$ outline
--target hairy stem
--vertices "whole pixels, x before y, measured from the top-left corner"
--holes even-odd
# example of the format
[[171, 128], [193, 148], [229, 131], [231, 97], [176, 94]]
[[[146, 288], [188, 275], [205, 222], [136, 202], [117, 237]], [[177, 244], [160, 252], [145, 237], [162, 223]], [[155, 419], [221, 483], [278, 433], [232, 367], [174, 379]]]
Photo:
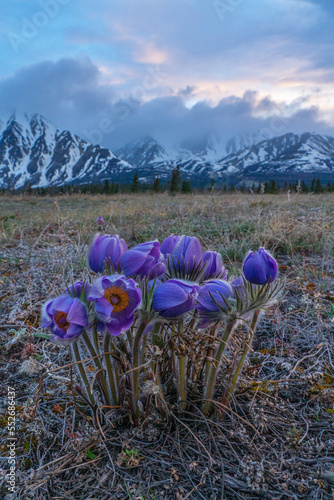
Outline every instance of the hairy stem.
[[[180, 355], [178, 358], [179, 380], [179, 396], [181, 403], [181, 407], [184, 411], [187, 405], [186, 400], [186, 380], [187, 376], [186, 372], [187, 368], [187, 357], [184, 355]], [[183, 322], [182, 319], [179, 323], [179, 327], [178, 332], [179, 334], [178, 341], [179, 347], [182, 339], [183, 331]], [[182, 345], [181, 348], [182, 350]]]
[[133, 382], [133, 399], [136, 417], [139, 418], [140, 414], [140, 411], [138, 403], [140, 394], [139, 379], [139, 367], [141, 363], [140, 343], [142, 339], [142, 334], [146, 326], [146, 322], [142, 321], [139, 326], [133, 342], [133, 367], [136, 369], [132, 372]]
[[242, 369], [252, 341], [255, 331], [256, 326], [260, 312], [260, 310], [255, 311], [253, 316], [252, 321], [250, 328], [250, 333], [248, 341], [246, 342], [241, 356], [233, 376], [231, 382], [230, 387], [228, 391], [224, 397], [222, 403], [227, 407], [233, 393], [241, 371]]
[[204, 364], [205, 366], [205, 386], [208, 382], [208, 379], [212, 363], [209, 358], [213, 357], [212, 356], [213, 351], [212, 344], [216, 337], [219, 326], [214, 326], [216, 327], [211, 328], [209, 332], [210, 337], [207, 342], [206, 355]]
[[213, 398], [215, 388], [215, 384], [217, 375], [219, 368], [221, 359], [223, 354], [225, 350], [226, 344], [236, 324], [236, 320], [230, 320], [227, 324], [223, 337], [220, 341], [220, 343], [215, 356], [215, 364], [212, 364], [207, 376], [204, 394], [205, 401], [203, 407], [203, 413], [207, 415], [210, 413], [211, 407], [211, 401]]
[[[99, 385], [105, 399], [106, 404], [110, 407], [111, 403], [105, 377], [105, 371], [100, 360], [98, 356], [101, 353], [98, 351], [96, 352], [92, 343], [86, 331], [84, 331], [82, 337], [88, 349], [91, 356], [94, 357], [93, 361], [97, 370], [104, 370], [100, 374], [98, 380]], [[97, 336], [96, 327], [94, 324], [93, 329]]]
[[[112, 398], [114, 405], [117, 405], [118, 401], [118, 395], [117, 386], [115, 380], [115, 372], [114, 367], [115, 369], [112, 359], [112, 355], [108, 354], [105, 354], [105, 358], [108, 377], [109, 383], [109, 387]], [[108, 333], [105, 335], [104, 344], [104, 349], [105, 353], [109, 352], [110, 350], [111, 344], [110, 340], [110, 336]]]
[[96, 403], [93, 394], [91, 393], [90, 386], [84, 367], [82, 361], [81, 363], [81, 358], [77, 342], [75, 342], [71, 344], [71, 352], [73, 360], [77, 362], [76, 367], [77, 367], [77, 371], [85, 392], [87, 394], [87, 398], [90, 402], [93, 407], [95, 407]]

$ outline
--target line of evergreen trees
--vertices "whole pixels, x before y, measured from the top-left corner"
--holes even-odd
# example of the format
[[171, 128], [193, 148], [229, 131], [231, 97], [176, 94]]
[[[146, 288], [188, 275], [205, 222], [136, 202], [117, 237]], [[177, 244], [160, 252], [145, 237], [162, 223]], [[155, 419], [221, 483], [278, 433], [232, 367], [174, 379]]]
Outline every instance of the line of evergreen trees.
[[[22, 192], [29, 195], [45, 196], [49, 195], [76, 194], [80, 193], [85, 194], [105, 194], [114, 195], [118, 193], [158, 192], [168, 192], [173, 195], [179, 192], [185, 194], [191, 193], [193, 190], [189, 180], [182, 180], [180, 169], [178, 165], [172, 172], [170, 180], [168, 184], [162, 184], [159, 177], [156, 177], [152, 185], [144, 183], [140, 184], [138, 173], [134, 173], [133, 181], [131, 185], [105, 181], [99, 184], [75, 185], [67, 185], [56, 187], [48, 187], [34, 188], [30, 185], [15, 191], [10, 191], [17, 193]], [[236, 188], [233, 184], [229, 185], [224, 184], [216, 189], [214, 179], [212, 179], [210, 187], [202, 188], [196, 188], [197, 192], [213, 191], [234, 192], [234, 191], [245, 192], [251, 192], [259, 194], [277, 194], [281, 192], [317, 193], [334, 192], [334, 182], [328, 182], [324, 186], [318, 178], [314, 178], [309, 186], [304, 180], [292, 183], [286, 183], [282, 186], [276, 180], [270, 180], [265, 182], [253, 183], [251, 188], [244, 183]], [[4, 194], [9, 191], [4, 188], [2, 188], [0, 193]]]
[[282, 187], [278, 182], [274, 180], [270, 180], [269, 182], [259, 183], [256, 188], [254, 182], [252, 187], [252, 191], [258, 193], [272, 194], [276, 194], [282, 191], [286, 191], [304, 193], [315, 193], [334, 192], [334, 183], [328, 181], [326, 185], [322, 184], [319, 178], [313, 178], [309, 187], [304, 180], [293, 183], [285, 183]]

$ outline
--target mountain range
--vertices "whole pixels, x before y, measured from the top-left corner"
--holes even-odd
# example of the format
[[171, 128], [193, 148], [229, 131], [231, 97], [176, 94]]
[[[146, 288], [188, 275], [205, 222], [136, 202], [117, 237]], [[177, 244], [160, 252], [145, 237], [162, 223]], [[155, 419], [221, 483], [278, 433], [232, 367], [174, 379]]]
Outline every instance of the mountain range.
[[141, 182], [151, 183], [158, 176], [163, 183], [170, 179], [172, 169], [179, 165], [182, 177], [198, 185], [208, 183], [213, 178], [219, 183], [238, 183], [243, 181], [266, 180], [272, 178], [283, 180], [293, 180], [316, 177], [334, 181], [334, 138], [326, 135], [306, 133], [300, 135], [289, 133], [251, 145], [229, 148], [216, 134], [197, 142], [193, 145], [185, 144], [172, 148], [166, 148], [150, 136], [117, 149], [113, 152], [98, 145], [92, 145], [69, 131], [62, 131], [40, 115], [14, 114], [12, 115], [0, 115], [0, 187], [15, 189], [30, 185], [34, 187], [59, 186], [66, 184], [81, 184], [105, 182], [130, 183], [136, 171]]
[[126, 179], [129, 172], [133, 172], [133, 166], [119, 159], [109, 150], [96, 145], [90, 144], [71, 132], [58, 130], [52, 123], [37, 114], [31, 116], [15, 114], [9, 117], [0, 115], [0, 187], [16, 189], [29, 184], [33, 187], [58, 186], [63, 184], [101, 182], [107, 179], [120, 177]]

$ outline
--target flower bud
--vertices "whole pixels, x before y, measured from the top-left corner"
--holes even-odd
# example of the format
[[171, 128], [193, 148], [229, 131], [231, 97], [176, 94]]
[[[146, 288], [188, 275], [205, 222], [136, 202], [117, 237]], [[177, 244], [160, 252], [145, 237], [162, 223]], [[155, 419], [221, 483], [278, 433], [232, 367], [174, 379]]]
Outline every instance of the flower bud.
[[220, 254], [214, 251], [207, 250], [203, 255], [202, 260], [203, 264], [205, 261], [207, 264], [205, 271], [204, 279], [206, 280], [218, 277], [222, 279], [227, 279], [227, 273], [223, 265], [222, 260]]
[[199, 287], [182, 280], [171, 279], [158, 286], [153, 297], [153, 307], [162, 317], [169, 318], [174, 318], [184, 314], [194, 309], [197, 293]]
[[273, 282], [277, 275], [278, 268], [276, 260], [262, 247], [258, 252], [250, 252], [246, 258], [243, 265], [243, 272], [246, 280], [253, 284], [259, 285], [263, 285], [269, 282]]
[[111, 263], [112, 266], [115, 271], [119, 271], [121, 259], [123, 255], [127, 250], [127, 246], [124, 240], [117, 235], [110, 236], [97, 233], [95, 236], [88, 253], [88, 263], [90, 268], [97, 273], [102, 271], [106, 261]]
[[153, 241], [140, 244], [129, 250], [123, 255], [121, 263], [126, 277], [132, 276], [136, 276], [153, 278], [158, 277], [164, 274], [167, 269], [160, 251], [160, 245], [158, 241]]

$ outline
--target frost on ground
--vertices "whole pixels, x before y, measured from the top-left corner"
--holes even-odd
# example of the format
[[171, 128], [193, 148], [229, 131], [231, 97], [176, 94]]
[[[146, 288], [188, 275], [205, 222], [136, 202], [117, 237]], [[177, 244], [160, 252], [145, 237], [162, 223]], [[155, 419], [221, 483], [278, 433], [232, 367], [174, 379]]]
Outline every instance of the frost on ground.
[[[183, 499], [332, 499], [334, 460], [334, 366], [333, 342], [334, 324], [333, 197], [327, 196], [269, 196], [216, 196], [126, 196], [66, 197], [62, 198], [0, 197], [1, 218], [0, 291], [0, 377], [1, 381], [0, 440], [1, 455], [0, 484], [1, 498], [8, 498], [5, 477], [8, 432], [6, 410], [7, 386], [16, 387], [17, 482], [17, 499]], [[253, 348], [230, 411], [223, 420], [219, 416], [204, 418], [194, 401], [193, 410], [183, 414], [173, 407], [167, 420], [153, 410], [146, 428], [129, 428], [116, 408], [107, 413], [111, 425], [95, 429], [85, 415], [83, 406], [71, 390], [72, 371], [70, 367], [60, 368], [70, 362], [67, 348], [53, 344], [42, 338], [38, 322], [41, 303], [62, 291], [65, 284], [83, 277], [87, 245], [95, 231], [94, 221], [99, 214], [107, 221], [109, 234], [118, 233], [134, 244], [156, 237], [161, 238], [171, 233], [197, 235], [204, 248], [213, 247], [221, 252], [231, 275], [249, 248], [256, 249], [262, 244], [274, 253], [280, 265], [280, 272], [286, 283], [284, 298], [261, 321]]]

